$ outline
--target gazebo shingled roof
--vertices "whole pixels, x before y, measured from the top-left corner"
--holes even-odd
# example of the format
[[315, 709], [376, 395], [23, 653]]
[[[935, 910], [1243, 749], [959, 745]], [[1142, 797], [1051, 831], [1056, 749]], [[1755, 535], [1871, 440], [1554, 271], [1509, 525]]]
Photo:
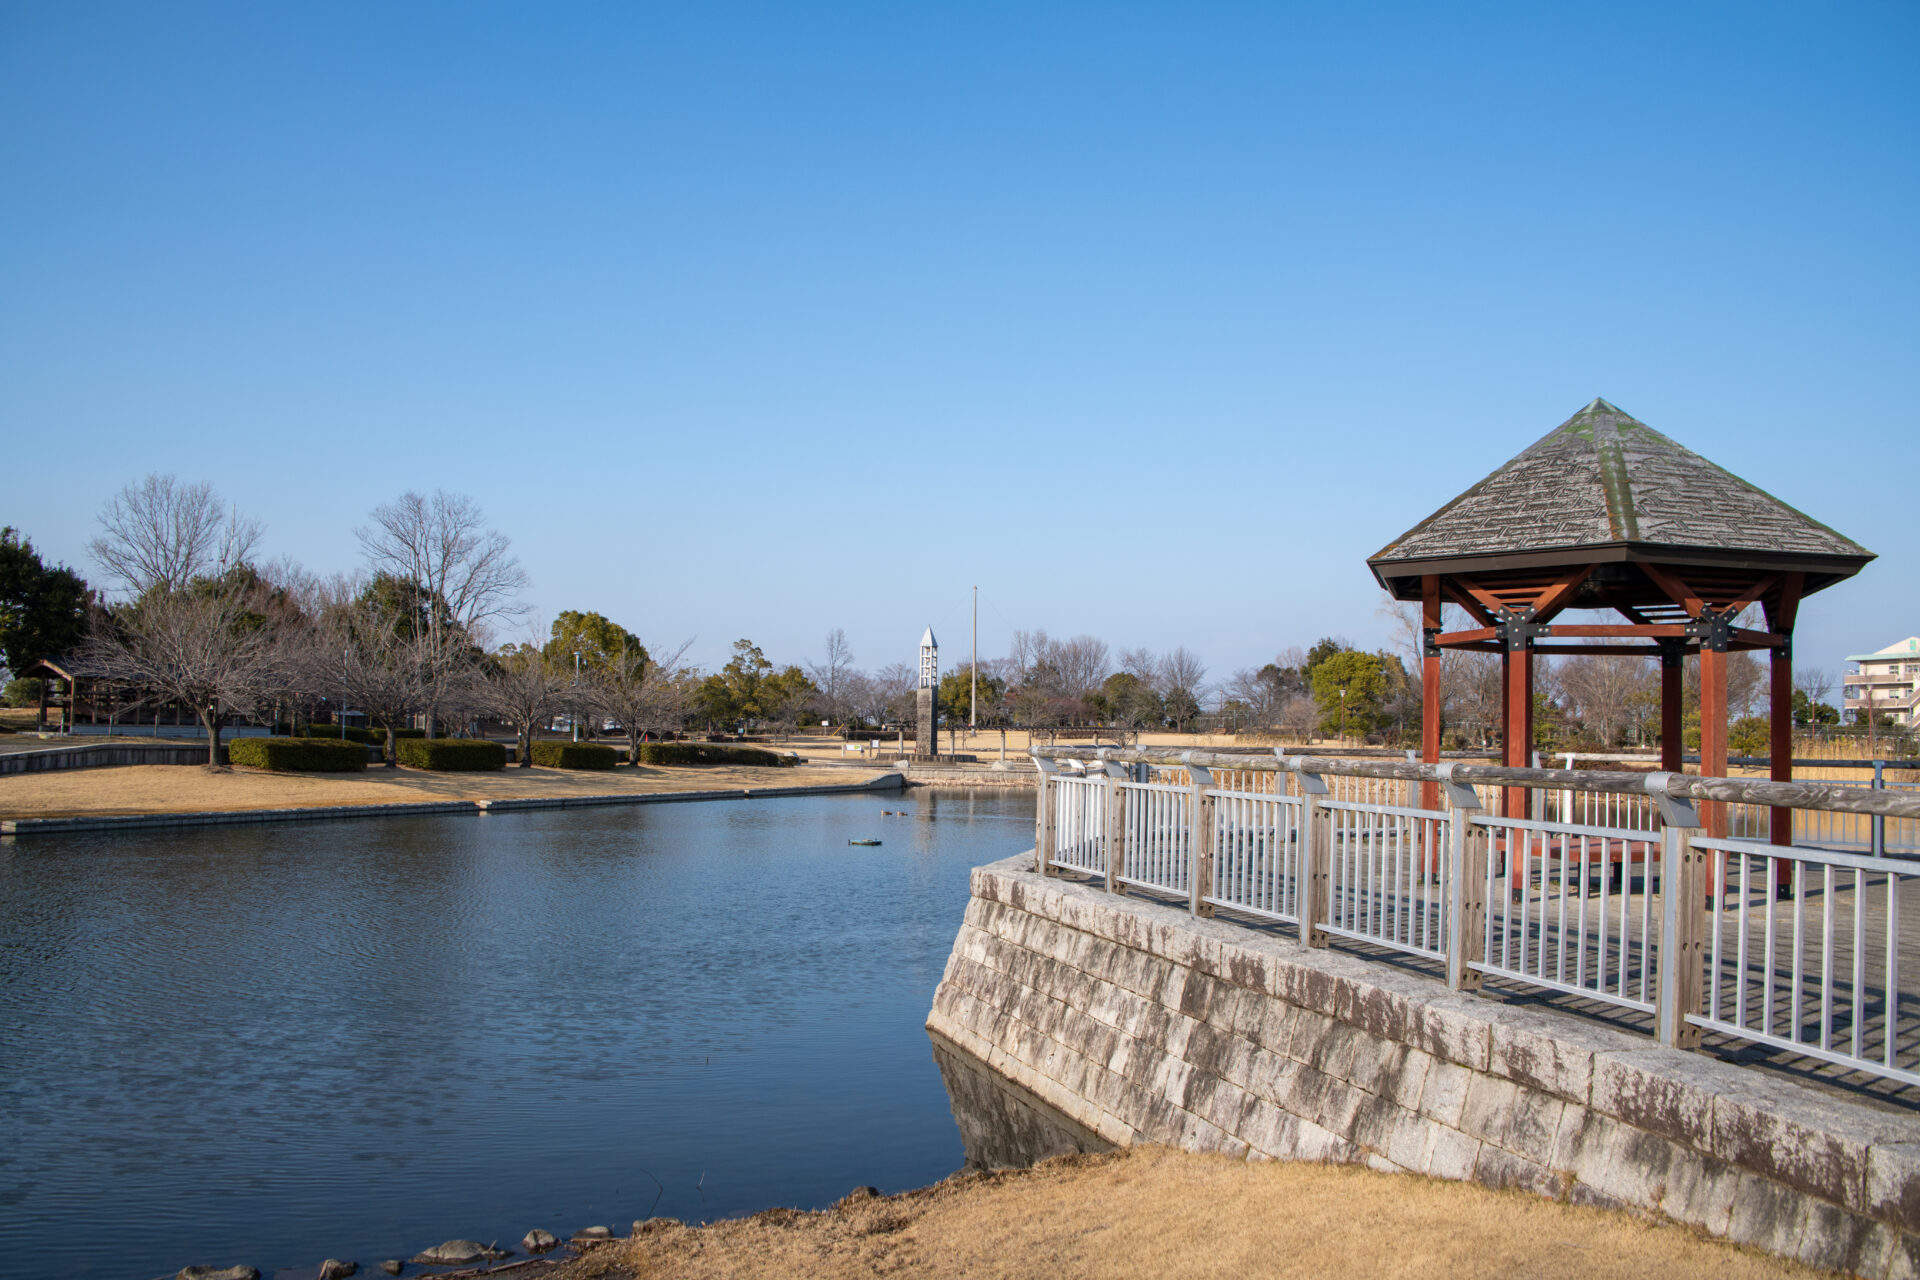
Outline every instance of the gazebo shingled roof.
[[[1486, 573], [1583, 563], [1648, 561], [1743, 570], [1804, 571], [1804, 595], [1853, 574], [1874, 557], [1867, 549], [1597, 398], [1561, 425], [1369, 558], [1375, 577], [1399, 599], [1420, 599], [1422, 575], [1433, 573]], [[1656, 589], [1634, 593], [1644, 599], [1666, 600]], [[1596, 600], [1571, 607], [1610, 607], [1611, 601]], [[1607, 575], [1629, 582], [1640, 575]]]
[[[1725, 776], [1726, 764], [1726, 654], [1741, 649], [1771, 651], [1772, 776], [1791, 777], [1791, 639], [1800, 599], [1855, 574], [1874, 557], [1872, 552], [1597, 398], [1553, 431], [1393, 541], [1367, 561], [1378, 581], [1396, 598], [1422, 602], [1425, 641], [1423, 755], [1437, 761], [1440, 742], [1440, 655], [1444, 647], [1499, 652], [1503, 661], [1505, 763], [1524, 768], [1531, 759], [1534, 653], [1596, 653], [1658, 657], [1662, 664], [1662, 767], [1681, 768], [1681, 665], [1687, 654], [1700, 656], [1703, 772]], [[1626, 621], [1612, 625], [1556, 621], [1568, 609], [1610, 609]], [[1478, 625], [1452, 632], [1442, 630], [1442, 604], [1459, 604]], [[1765, 629], [1737, 626], [1743, 611], [1757, 604], [1765, 612]], [[1784, 843], [1785, 811], [1776, 811], [1775, 841]], [[1724, 828], [1724, 816], [1711, 806], [1708, 829]], [[1517, 788], [1507, 799], [1525, 810], [1527, 791]]]

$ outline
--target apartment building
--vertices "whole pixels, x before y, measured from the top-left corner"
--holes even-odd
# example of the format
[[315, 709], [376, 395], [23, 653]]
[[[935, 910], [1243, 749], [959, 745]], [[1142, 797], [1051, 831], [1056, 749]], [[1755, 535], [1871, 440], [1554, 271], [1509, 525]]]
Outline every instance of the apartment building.
[[1920, 637], [1909, 637], [1874, 653], [1848, 656], [1847, 662], [1854, 665], [1844, 677], [1844, 715], [1847, 722], [1859, 723], [1870, 705], [1876, 714], [1889, 716], [1897, 726], [1920, 726]]

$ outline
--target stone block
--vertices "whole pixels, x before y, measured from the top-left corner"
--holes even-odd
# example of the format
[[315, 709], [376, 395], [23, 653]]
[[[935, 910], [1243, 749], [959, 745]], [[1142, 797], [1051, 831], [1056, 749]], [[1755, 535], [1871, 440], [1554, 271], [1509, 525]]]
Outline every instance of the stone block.
[[1346, 1077], [1358, 1088], [1370, 1094], [1385, 1094], [1397, 1079], [1411, 1051], [1406, 1045], [1363, 1032], [1357, 1037]]
[[1452, 1128], [1436, 1127], [1431, 1145], [1426, 1155], [1426, 1165], [1420, 1171], [1435, 1177], [1463, 1181], [1471, 1177], [1476, 1166], [1482, 1144], [1477, 1140]]
[[1530, 1010], [1499, 1010], [1489, 1022], [1489, 1070], [1531, 1088], [1541, 1090], [1583, 1105], [1590, 1100], [1596, 1055], [1609, 1052], [1629, 1052], [1645, 1047], [1645, 1042], [1609, 1029], [1588, 1026], [1569, 1018], [1540, 1014]]
[[1696, 1056], [1663, 1048], [1601, 1054], [1596, 1056], [1589, 1105], [1593, 1109], [1640, 1129], [1700, 1150], [1708, 1149], [1714, 1093], [1730, 1082], [1719, 1073], [1700, 1068], [1714, 1066]]
[[1866, 1190], [1866, 1212], [1907, 1232], [1920, 1231], [1920, 1142], [1878, 1143], [1869, 1151]]
[[1472, 1179], [1492, 1188], [1518, 1190], [1557, 1199], [1564, 1195], [1567, 1183], [1545, 1166], [1525, 1159], [1512, 1152], [1483, 1142], [1476, 1158], [1472, 1174]]
[[1312, 1066], [1330, 1076], [1342, 1080], [1350, 1079], [1355, 1055], [1361, 1043], [1369, 1038], [1366, 1033], [1346, 1023], [1335, 1021], [1320, 1040], [1308, 1062]]
[[1420, 1100], [1419, 1110], [1440, 1124], [1450, 1128], [1461, 1128], [1468, 1088], [1474, 1073], [1451, 1061], [1435, 1058], [1430, 1061]]
[[1447, 995], [1409, 1008], [1405, 1040], [1437, 1058], [1475, 1070], [1485, 1070], [1490, 1056], [1490, 1030], [1485, 1003], [1468, 997]]
[[1740, 1168], [1754, 1171], [1858, 1213], [1868, 1211], [1870, 1152], [1875, 1145], [1891, 1145], [1915, 1138], [1920, 1124], [1912, 1117], [1871, 1111], [1758, 1072], [1744, 1071], [1712, 1100], [1710, 1153]]
[[1551, 1168], [1561, 1122], [1568, 1103], [1545, 1091], [1515, 1085], [1516, 1091], [1505, 1132], [1497, 1145], [1531, 1163]]
[[1391, 1078], [1383, 1081], [1382, 1096], [1388, 1097], [1397, 1105], [1408, 1110], [1419, 1110], [1423, 1099], [1426, 1079], [1435, 1059], [1423, 1051], [1408, 1047], [1402, 1056], [1399, 1068]]
[[1482, 1141], [1498, 1145], [1506, 1136], [1519, 1089], [1512, 1082], [1489, 1076], [1475, 1074], [1470, 1076], [1459, 1127], [1463, 1132]]

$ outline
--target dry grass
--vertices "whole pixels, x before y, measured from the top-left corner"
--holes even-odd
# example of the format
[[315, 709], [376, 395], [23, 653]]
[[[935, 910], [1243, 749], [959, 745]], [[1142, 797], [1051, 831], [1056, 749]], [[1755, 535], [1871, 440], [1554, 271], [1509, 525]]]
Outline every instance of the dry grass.
[[716, 766], [662, 768], [622, 766], [609, 772], [510, 767], [499, 773], [455, 774], [372, 767], [364, 774], [278, 774], [242, 769], [215, 771], [193, 766], [136, 765], [0, 777], [0, 818], [22, 818], [415, 803], [433, 801], [650, 793], [731, 788], [760, 788], [854, 784], [878, 776], [878, 771]]
[[888, 1198], [852, 1196], [824, 1214], [777, 1210], [695, 1229], [663, 1222], [551, 1274], [558, 1280], [704, 1280], [721, 1277], [1002, 1277], [1008, 1280], [1070, 1280], [1075, 1277], [1366, 1277], [1371, 1280], [1525, 1276], [1531, 1278], [1686, 1276], [1691, 1280], [1745, 1277], [1806, 1277], [1824, 1274], [1698, 1235], [1683, 1227], [1466, 1184], [1317, 1164], [1247, 1162], [1147, 1147], [1105, 1155], [1065, 1157], [1023, 1172], [957, 1178], [928, 1189]]

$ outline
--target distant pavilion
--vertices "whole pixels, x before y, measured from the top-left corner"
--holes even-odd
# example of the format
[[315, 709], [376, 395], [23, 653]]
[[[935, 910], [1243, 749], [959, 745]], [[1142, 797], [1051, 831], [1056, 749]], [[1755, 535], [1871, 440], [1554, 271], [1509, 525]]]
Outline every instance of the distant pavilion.
[[[1700, 656], [1702, 775], [1727, 775], [1727, 653], [1763, 649], [1770, 654], [1771, 778], [1791, 779], [1792, 634], [1802, 599], [1858, 572], [1875, 555], [1851, 540], [1662, 435], [1599, 398], [1574, 416], [1368, 559], [1376, 578], [1396, 599], [1421, 602], [1423, 638], [1423, 759], [1438, 762], [1441, 742], [1441, 651], [1449, 648], [1502, 654], [1504, 765], [1531, 766], [1535, 653], [1658, 657], [1661, 670], [1661, 763], [1669, 771], [1683, 769], [1682, 663], [1689, 653]], [[1477, 625], [1450, 633], [1442, 629], [1442, 605], [1458, 604]], [[1505, 813], [1525, 817], [1531, 793], [1517, 787], [1506, 791]], [[1773, 810], [1772, 842], [1790, 844], [1790, 812]], [[1561, 622], [1568, 610], [1616, 614], [1623, 622]], [[1764, 611], [1765, 629], [1736, 626], [1739, 614], [1757, 603]], [[1711, 805], [1705, 819], [1712, 834], [1725, 834], [1723, 806]]]

